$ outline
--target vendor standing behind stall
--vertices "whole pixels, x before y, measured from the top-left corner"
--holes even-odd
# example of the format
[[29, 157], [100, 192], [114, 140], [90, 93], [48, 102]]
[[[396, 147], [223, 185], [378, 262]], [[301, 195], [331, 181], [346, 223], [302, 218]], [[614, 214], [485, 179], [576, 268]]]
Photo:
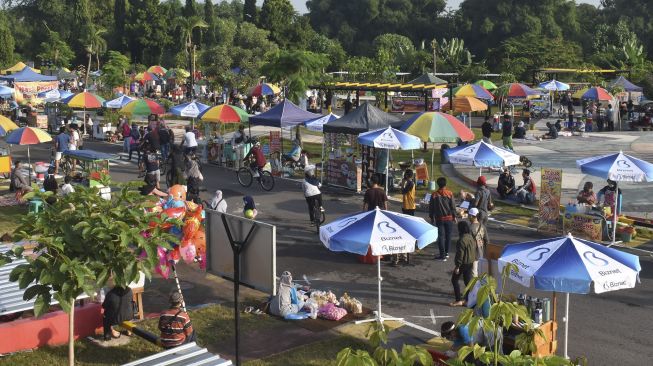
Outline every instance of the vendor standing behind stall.
[[378, 181], [381, 186], [386, 186], [386, 170], [388, 166], [388, 156], [389, 152], [388, 149], [376, 149], [375, 172], [378, 178]]

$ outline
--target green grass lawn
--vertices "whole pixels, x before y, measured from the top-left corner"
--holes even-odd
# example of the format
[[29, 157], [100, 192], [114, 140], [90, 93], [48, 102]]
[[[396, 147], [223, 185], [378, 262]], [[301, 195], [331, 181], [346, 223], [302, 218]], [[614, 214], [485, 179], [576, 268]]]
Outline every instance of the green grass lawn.
[[5, 206], [0, 208], [0, 236], [6, 233], [10, 234], [19, 226], [20, 220], [23, 216], [27, 214], [28, 210], [27, 206]]

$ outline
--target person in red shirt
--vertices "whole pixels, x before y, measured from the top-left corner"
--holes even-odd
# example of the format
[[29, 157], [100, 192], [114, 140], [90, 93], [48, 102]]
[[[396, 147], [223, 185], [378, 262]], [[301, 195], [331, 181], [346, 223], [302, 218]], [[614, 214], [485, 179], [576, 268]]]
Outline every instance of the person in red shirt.
[[164, 348], [172, 348], [177, 346], [195, 341], [195, 335], [189, 315], [184, 311], [182, 306], [183, 302], [183, 298], [180, 292], [173, 292], [170, 296], [170, 309], [166, 310], [160, 315], [158, 327], [161, 333], [160, 338], [160, 342]]
[[253, 146], [243, 160], [246, 161], [250, 156], [254, 156], [254, 161], [250, 164], [250, 168], [255, 172], [257, 172], [263, 168], [267, 163], [267, 161], [260, 145], [260, 143], [257, 139], [252, 139]]

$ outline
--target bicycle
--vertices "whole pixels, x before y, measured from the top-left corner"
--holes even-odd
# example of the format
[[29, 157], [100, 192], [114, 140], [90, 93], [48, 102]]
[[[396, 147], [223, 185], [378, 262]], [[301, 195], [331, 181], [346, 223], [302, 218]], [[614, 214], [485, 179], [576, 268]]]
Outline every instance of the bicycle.
[[[239, 183], [244, 187], [250, 187], [252, 184], [254, 179], [254, 175], [250, 167], [250, 163], [251, 159], [245, 159], [245, 166], [240, 168], [237, 172], [237, 179]], [[271, 191], [274, 187], [274, 178], [270, 172], [257, 168], [258, 173], [257, 180], [262, 189], [266, 191]]]
[[323, 208], [319, 203], [319, 201], [317, 198], [313, 198], [314, 202], [313, 209], [313, 221], [315, 225], [316, 229], [316, 232], [319, 236], [320, 232], [320, 226], [324, 223], [326, 219], [325, 212]]

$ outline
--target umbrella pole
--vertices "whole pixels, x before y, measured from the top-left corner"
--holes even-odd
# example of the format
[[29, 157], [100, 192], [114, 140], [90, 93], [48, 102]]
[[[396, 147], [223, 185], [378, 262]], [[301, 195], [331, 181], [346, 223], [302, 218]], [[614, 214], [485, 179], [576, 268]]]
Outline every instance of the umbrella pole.
[[28, 185], [32, 186], [31, 185], [31, 175], [32, 169], [31, 165], [30, 150], [29, 145], [27, 145], [28, 166]]
[[323, 175], [325, 167], [324, 155], [325, 153], [325, 141], [324, 132], [323, 134], [323, 140], [321, 154], [321, 161], [320, 178], [320, 182], [322, 185], [323, 181]]
[[431, 181], [433, 181], [433, 177], [434, 171], [433, 173], [434, 161], [434, 146], [432, 147], [432, 151], [431, 168]]
[[568, 334], [569, 312], [569, 305], [570, 297], [569, 293], [566, 293], [565, 310], [565, 316], [563, 320], [565, 324], [564, 348], [563, 347], [564, 355], [564, 359], [568, 359]]
[[380, 255], [377, 261], [377, 278], [378, 286], [377, 297], [378, 295], [377, 302], [378, 300], [377, 309], [377, 320], [379, 323], [381, 327], [382, 330], [383, 328], [383, 318], [382, 314], [381, 295], [382, 287], [381, 266], [381, 259]]
[[387, 153], [386, 156], [386, 160], [385, 179], [385, 192], [387, 196], [388, 190], [388, 183], [389, 165], [389, 153], [390, 153], [389, 149], [386, 149]]
[[615, 200], [613, 212], [613, 225], [612, 230], [613, 228], [612, 243], [608, 246], [610, 247], [616, 244], [616, 231], [618, 215], [617, 214], [619, 207], [619, 199], [618, 182], [615, 182]]

